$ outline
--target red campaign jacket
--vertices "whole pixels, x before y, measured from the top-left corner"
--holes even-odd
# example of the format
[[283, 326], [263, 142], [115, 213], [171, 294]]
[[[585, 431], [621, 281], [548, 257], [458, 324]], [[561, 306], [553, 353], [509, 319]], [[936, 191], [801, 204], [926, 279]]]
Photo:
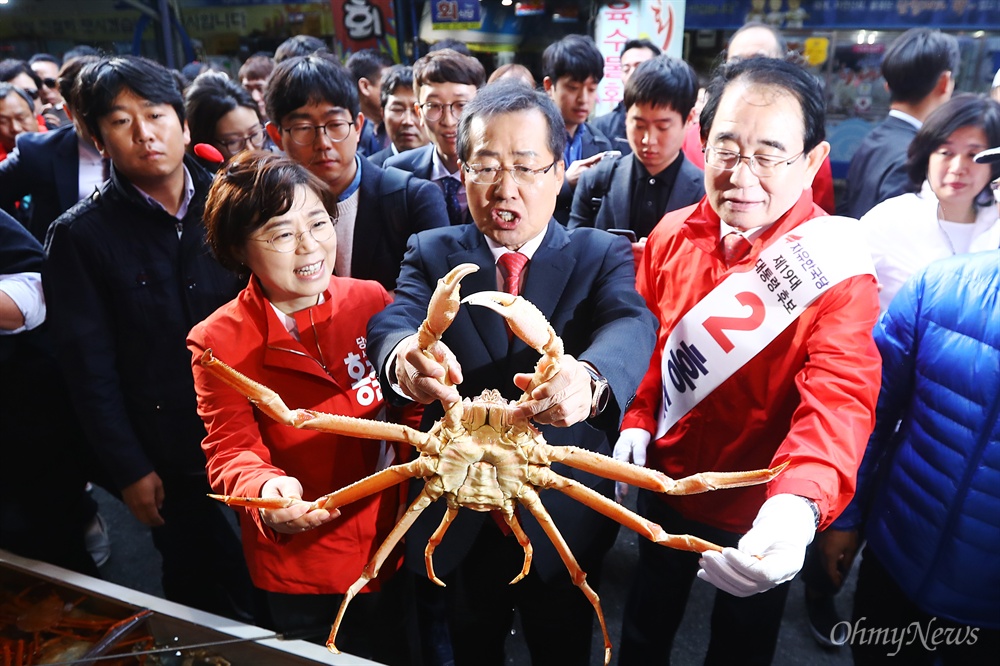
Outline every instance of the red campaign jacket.
[[[646, 465], [676, 478], [703, 471], [739, 471], [768, 467], [791, 461], [791, 466], [767, 486], [722, 490], [691, 496], [661, 498], [688, 518], [737, 533], [747, 532], [764, 498], [780, 493], [793, 493], [815, 500], [821, 513], [821, 528], [837, 517], [854, 495], [857, 470], [874, 423], [874, 410], [880, 385], [881, 360], [871, 334], [879, 310], [875, 277], [862, 274], [832, 287], [815, 301], [773, 341], [680, 420], [663, 437], [650, 444]], [[622, 428], [642, 428], [655, 434], [661, 394], [661, 359], [663, 347], [676, 322], [732, 271], [751, 271], [762, 249], [805, 220], [824, 215], [806, 190], [792, 209], [754, 240], [749, 255], [729, 270], [721, 259], [719, 219], [705, 199], [693, 206], [668, 213], [650, 235], [637, 275], [637, 288], [659, 320], [658, 339], [647, 371], [623, 420]]]
[[[277, 392], [290, 408], [305, 408], [362, 418], [376, 418], [385, 406], [377, 380], [364, 381], [372, 371], [365, 354], [367, 321], [392, 300], [377, 282], [333, 277], [323, 303], [312, 309], [317, 335], [329, 375], [285, 329], [255, 279], [234, 299], [191, 330], [187, 343], [193, 354], [193, 371], [199, 411], [209, 433], [203, 442], [210, 484], [217, 493], [257, 497], [264, 482], [276, 476], [290, 475], [302, 482], [304, 499], [314, 499], [375, 472], [379, 448], [377, 441], [299, 430], [273, 421], [231, 388], [207, 372], [198, 362], [204, 350], [210, 347], [217, 358]], [[244, 552], [254, 585], [264, 590], [292, 594], [342, 594], [355, 581], [394, 523], [399, 494], [395, 488], [342, 507], [342, 515], [327, 525], [296, 535], [278, 534], [263, 524], [257, 510], [247, 509], [240, 520]], [[389, 560], [381, 573], [390, 575], [399, 561]], [[364, 589], [378, 589], [378, 578]]]

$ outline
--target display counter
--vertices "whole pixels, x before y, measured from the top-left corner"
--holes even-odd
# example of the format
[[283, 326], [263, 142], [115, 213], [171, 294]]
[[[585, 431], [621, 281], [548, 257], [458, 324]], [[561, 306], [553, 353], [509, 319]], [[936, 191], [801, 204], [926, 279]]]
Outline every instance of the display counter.
[[[281, 640], [271, 631], [200, 611], [124, 587], [0, 550], [0, 664], [58, 663], [73, 664], [145, 664], [149, 666], [248, 665], [286, 666], [312, 664], [358, 666], [376, 663], [344, 654], [332, 654], [322, 646], [299, 640]], [[116, 655], [90, 659], [83, 658], [102, 638], [115, 644], [107, 653]]]

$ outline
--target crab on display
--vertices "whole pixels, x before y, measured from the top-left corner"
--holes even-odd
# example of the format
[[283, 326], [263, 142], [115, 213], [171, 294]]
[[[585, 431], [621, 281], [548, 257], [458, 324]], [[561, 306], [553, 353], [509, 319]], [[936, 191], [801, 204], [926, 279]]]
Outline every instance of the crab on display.
[[[766, 483], [777, 476], [786, 466], [748, 472], [706, 472], [675, 480], [658, 471], [632, 465], [578, 447], [549, 445], [518, 408], [535, 388], [558, 373], [564, 345], [540, 311], [523, 298], [499, 292], [479, 292], [460, 301], [460, 279], [479, 269], [475, 264], [461, 264], [439, 280], [418, 333], [417, 344], [424, 354], [434, 359], [434, 348], [464, 302], [493, 309], [506, 319], [513, 333], [541, 354], [530, 384], [518, 401], [506, 401], [497, 390], [487, 390], [477, 397], [444, 405], [445, 414], [427, 433], [402, 425], [288, 408], [277, 394], [215, 359], [209, 348], [200, 361], [213, 374], [247, 397], [268, 416], [290, 426], [371, 439], [409, 443], [420, 453], [416, 459], [383, 470], [309, 503], [312, 509], [334, 509], [417, 477], [425, 481], [424, 487], [345, 595], [326, 645], [336, 653], [335, 638], [349, 602], [378, 572], [385, 559], [425, 508], [443, 497], [447, 503], [447, 512], [425, 548], [427, 576], [438, 585], [445, 585], [434, 573], [433, 554], [460, 508], [499, 512], [525, 552], [521, 570], [510, 583], [516, 583], [529, 573], [533, 548], [514, 512], [517, 505], [530, 512], [554, 545], [572, 579], [594, 607], [603, 633], [606, 665], [610, 661], [611, 645], [598, 597], [538, 496], [540, 491], [554, 488], [660, 545], [692, 552], [721, 551], [721, 547], [690, 535], [670, 535], [657, 525], [580, 483], [557, 474], [549, 466], [554, 462], [656, 492], [681, 495]], [[230, 505], [262, 509], [281, 509], [306, 501], [292, 498], [214, 497]], [[440, 381], [448, 383], [448, 371]]]

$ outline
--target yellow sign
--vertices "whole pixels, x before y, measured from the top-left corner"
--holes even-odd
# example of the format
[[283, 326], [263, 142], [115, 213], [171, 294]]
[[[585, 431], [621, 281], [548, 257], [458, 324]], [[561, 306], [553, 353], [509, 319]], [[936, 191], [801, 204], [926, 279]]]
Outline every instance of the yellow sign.
[[829, 50], [829, 39], [825, 37], [810, 37], [805, 40], [804, 51], [804, 57], [811, 66], [819, 66], [827, 61]]

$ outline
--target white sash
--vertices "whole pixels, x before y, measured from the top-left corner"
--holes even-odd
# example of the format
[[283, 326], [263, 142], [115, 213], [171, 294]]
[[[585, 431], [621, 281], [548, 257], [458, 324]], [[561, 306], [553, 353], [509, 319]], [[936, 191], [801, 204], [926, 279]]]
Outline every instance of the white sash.
[[827, 216], [809, 220], [782, 236], [762, 251], [752, 271], [731, 274], [685, 314], [670, 333], [662, 351], [662, 397], [655, 438], [660, 438], [689, 411], [761, 351], [795, 320], [813, 301], [833, 286], [853, 276], [875, 273], [873, 262], [864, 242], [860, 223], [853, 218]]

